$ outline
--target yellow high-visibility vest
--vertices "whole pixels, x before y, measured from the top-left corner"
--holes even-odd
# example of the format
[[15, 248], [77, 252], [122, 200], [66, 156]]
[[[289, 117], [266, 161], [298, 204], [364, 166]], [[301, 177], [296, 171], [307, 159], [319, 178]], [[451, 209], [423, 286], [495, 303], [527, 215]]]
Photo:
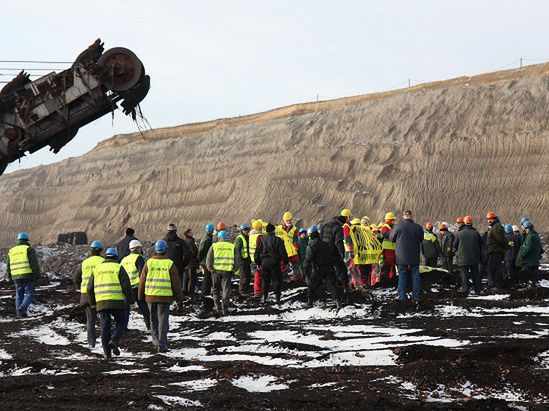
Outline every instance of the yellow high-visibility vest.
[[[390, 239], [383, 238], [382, 245], [382, 249], [385, 250], [396, 250], [396, 243], [393, 242], [389, 240]], [[385, 224], [381, 227], [383, 228], [387, 228], [391, 230], [392, 230], [391, 226], [387, 224]]]
[[241, 255], [243, 259], [244, 259], [248, 258], [249, 254], [248, 249], [248, 242], [246, 238], [247, 237], [242, 234], [241, 234], [236, 237], [241, 239], [243, 246], [241, 251]]
[[138, 285], [139, 281], [139, 274], [140, 274], [136, 265], [136, 261], [141, 255], [136, 253], [132, 253], [122, 259], [121, 264], [126, 271], [129, 277], [132, 288]]
[[96, 302], [111, 300], [122, 301], [125, 299], [119, 279], [119, 274], [121, 265], [115, 262], [109, 261], [97, 265], [93, 270], [94, 284], [94, 291]]
[[94, 268], [98, 265], [104, 262], [104, 257], [100, 256], [91, 256], [83, 261], [81, 266], [82, 278], [80, 290], [81, 293], [87, 293], [87, 287], [90, 278], [93, 273]]
[[147, 275], [145, 285], [145, 294], [152, 296], [173, 296], [173, 292], [171, 283], [170, 270], [174, 263], [171, 259], [160, 259], [152, 258], [147, 261]]
[[27, 252], [30, 247], [29, 245], [17, 245], [10, 249], [8, 253], [10, 261], [10, 269], [11, 275], [13, 280], [17, 280], [23, 278], [28, 277], [29, 274], [32, 274], [32, 271], [28, 257], [28, 252]]
[[263, 232], [259, 230], [251, 230], [249, 236], [249, 252], [250, 258], [252, 262], [255, 262], [255, 252], [257, 248], [257, 241], [258, 237], [263, 235]]
[[424, 232], [424, 240], [428, 241], [432, 241], [430, 242], [435, 243], [437, 241], [437, 237], [433, 234], [428, 232]]
[[[293, 243], [293, 234], [295, 231], [295, 227], [291, 227], [293, 228], [288, 232], [287, 232], [283, 229], [281, 225], [275, 227], [275, 235], [283, 240], [288, 257], [291, 257], [297, 254], [297, 251]], [[292, 236], [291, 238], [290, 236], [290, 232]]]
[[213, 269], [215, 270], [232, 272], [234, 268], [234, 244], [226, 242], [218, 242], [213, 244], [213, 255], [214, 253]]

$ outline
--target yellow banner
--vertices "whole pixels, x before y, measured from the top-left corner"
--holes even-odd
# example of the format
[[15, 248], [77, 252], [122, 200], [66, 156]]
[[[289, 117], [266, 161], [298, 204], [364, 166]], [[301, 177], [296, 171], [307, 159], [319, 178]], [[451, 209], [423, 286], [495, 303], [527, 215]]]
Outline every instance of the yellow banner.
[[354, 259], [354, 264], [375, 264], [379, 262], [382, 252], [382, 248], [381, 244], [378, 240], [372, 233], [369, 227], [358, 225], [352, 225], [350, 228], [350, 233], [353, 245]]

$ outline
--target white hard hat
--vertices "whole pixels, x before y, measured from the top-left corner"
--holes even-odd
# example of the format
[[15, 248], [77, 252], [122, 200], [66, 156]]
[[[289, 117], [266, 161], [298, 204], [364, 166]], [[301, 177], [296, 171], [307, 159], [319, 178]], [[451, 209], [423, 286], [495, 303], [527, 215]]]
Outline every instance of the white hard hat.
[[129, 244], [129, 248], [130, 250], [133, 249], [140, 247], [142, 247], [142, 245], [140, 241], [138, 240], [131, 240]]
[[520, 231], [518, 226], [517, 225], [513, 225], [512, 228], [514, 232]]

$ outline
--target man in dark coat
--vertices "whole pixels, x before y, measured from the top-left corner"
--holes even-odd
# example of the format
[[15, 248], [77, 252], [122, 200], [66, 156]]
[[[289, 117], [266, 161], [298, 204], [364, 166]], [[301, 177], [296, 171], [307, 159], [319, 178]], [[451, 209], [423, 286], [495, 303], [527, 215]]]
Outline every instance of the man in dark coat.
[[308, 287], [308, 307], [312, 307], [314, 301], [317, 296], [323, 283], [330, 293], [336, 302], [337, 308], [341, 308], [341, 303], [337, 288], [334, 267], [335, 259], [330, 245], [320, 239], [320, 235], [316, 226], [312, 226], [308, 231], [310, 242], [307, 247], [302, 264], [306, 282]]
[[506, 250], [504, 256], [507, 278], [511, 279], [515, 277], [516, 271], [516, 261], [520, 248], [520, 234], [514, 234], [512, 225], [509, 224], [505, 226], [505, 238], [507, 239], [509, 246]]
[[508, 242], [505, 237], [504, 229], [496, 213], [494, 212], [487, 212], [487, 221], [490, 227], [487, 237], [487, 244], [486, 242], [488, 257], [487, 265], [488, 283], [489, 288], [495, 287], [500, 289], [503, 285], [503, 274], [504, 268], [503, 264], [505, 251], [509, 247]]
[[[191, 260], [191, 254], [186, 241], [180, 238], [177, 234], [177, 226], [172, 223], [167, 226], [167, 232], [164, 239], [168, 245], [168, 248], [166, 253], [166, 257], [174, 262], [178, 272], [180, 281], [180, 284], [183, 284], [185, 274], [187, 270], [187, 266]], [[179, 308], [183, 305], [180, 301], [178, 304]]]
[[519, 251], [516, 263], [518, 267], [521, 267], [522, 271], [527, 273], [536, 274], [538, 273], [539, 266], [539, 262], [544, 251], [541, 244], [541, 240], [538, 233], [535, 231], [533, 223], [531, 221], [527, 221], [523, 223], [523, 225], [526, 235]]
[[341, 215], [335, 217], [330, 221], [322, 226], [321, 231], [321, 239], [329, 244], [333, 254], [335, 263], [334, 264], [337, 276], [337, 280], [341, 283], [343, 287], [347, 287], [349, 280], [346, 265], [344, 261], [345, 259], [344, 240], [343, 225], [346, 221], [346, 217]]
[[205, 235], [201, 238], [198, 249], [198, 259], [201, 271], [203, 276], [202, 280], [201, 291], [203, 297], [210, 295], [211, 293], [212, 282], [211, 273], [206, 266], [206, 260], [209, 250], [213, 243], [213, 235], [215, 227], [210, 223], [205, 226]]
[[269, 223], [266, 227], [266, 234], [260, 238], [255, 252], [254, 259], [255, 263], [260, 267], [263, 282], [262, 286], [263, 294], [263, 303], [267, 302], [270, 286], [272, 281], [273, 288], [275, 295], [277, 304], [280, 304], [282, 275], [281, 272], [281, 263], [288, 264], [289, 260], [285, 246], [284, 241], [275, 235], [275, 226]]
[[433, 232], [433, 224], [430, 222], [426, 222], [425, 227], [424, 238], [421, 247], [422, 252], [424, 256], [425, 261], [425, 265], [429, 267], [437, 267], [437, 261], [441, 251], [439, 242], [436, 236]]
[[133, 240], [139, 240], [135, 235], [134, 236], [135, 232], [133, 228], [126, 228], [125, 233], [125, 237], [118, 242], [116, 247], [117, 249], [119, 261], [120, 261], [125, 257], [130, 254], [129, 243]]
[[424, 236], [423, 229], [420, 225], [415, 223], [412, 218], [412, 212], [408, 210], [403, 213], [403, 220], [398, 223], [393, 229], [390, 236], [390, 241], [396, 242], [396, 261], [398, 268], [398, 296], [400, 300], [407, 300], [406, 292], [407, 288], [408, 277], [411, 276], [412, 280], [412, 289], [413, 287], [412, 297], [414, 301], [418, 302], [421, 295], [421, 288], [419, 268], [420, 260], [420, 249]]
[[184, 239], [187, 244], [190, 254], [190, 260], [187, 269], [185, 273], [184, 278], [182, 285], [183, 293], [191, 295], [195, 294], [195, 290], [197, 281], [197, 272], [199, 264], [198, 259], [198, 248], [194, 237], [191, 229], [189, 227], [184, 233]]
[[481, 237], [477, 230], [473, 227], [473, 220], [471, 216], [464, 216], [464, 226], [456, 234], [453, 246], [456, 253], [457, 261], [460, 271], [462, 284], [459, 292], [469, 293], [469, 280], [472, 279], [473, 283], [473, 287], [476, 294], [480, 294], [482, 287], [482, 277], [479, 270], [479, 266], [481, 258], [483, 242]]

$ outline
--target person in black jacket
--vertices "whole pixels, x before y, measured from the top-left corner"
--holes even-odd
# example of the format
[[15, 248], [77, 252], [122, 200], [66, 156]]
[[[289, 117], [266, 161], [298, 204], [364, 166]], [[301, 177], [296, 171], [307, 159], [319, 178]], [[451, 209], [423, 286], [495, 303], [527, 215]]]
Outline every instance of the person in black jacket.
[[336, 302], [338, 310], [341, 306], [341, 303], [337, 288], [334, 268], [335, 260], [332, 250], [329, 244], [321, 240], [316, 226], [312, 226], [308, 231], [311, 240], [306, 249], [304, 261], [302, 265], [308, 289], [308, 307], [312, 307], [314, 300], [318, 296], [318, 292], [323, 283], [330, 293]]
[[285, 248], [284, 241], [275, 235], [275, 226], [269, 223], [266, 227], [267, 234], [260, 238], [254, 256], [254, 261], [260, 268], [262, 275], [263, 303], [267, 302], [269, 290], [272, 281], [273, 288], [275, 295], [277, 304], [280, 304], [282, 275], [281, 272], [281, 262], [288, 265], [289, 259]]
[[[191, 259], [191, 253], [186, 241], [180, 238], [177, 234], [177, 226], [172, 223], [167, 226], [167, 233], [164, 238], [168, 245], [166, 256], [173, 261], [178, 271], [180, 279], [180, 284], [184, 284], [184, 277], [187, 270], [187, 266]], [[177, 306], [181, 307], [183, 303], [179, 302]]]
[[332, 220], [322, 226], [321, 235], [322, 240], [329, 244], [334, 256], [334, 265], [337, 275], [337, 280], [339, 280], [343, 287], [347, 287], [349, 282], [346, 265], [344, 261], [345, 255], [343, 225], [346, 221], [346, 216], [335, 216]]
[[129, 243], [133, 240], [140, 240], [134, 235], [136, 231], [132, 228], [126, 228], [125, 233], [125, 237], [118, 242], [116, 247], [117, 249], [118, 254], [119, 262], [125, 257], [130, 254]]

